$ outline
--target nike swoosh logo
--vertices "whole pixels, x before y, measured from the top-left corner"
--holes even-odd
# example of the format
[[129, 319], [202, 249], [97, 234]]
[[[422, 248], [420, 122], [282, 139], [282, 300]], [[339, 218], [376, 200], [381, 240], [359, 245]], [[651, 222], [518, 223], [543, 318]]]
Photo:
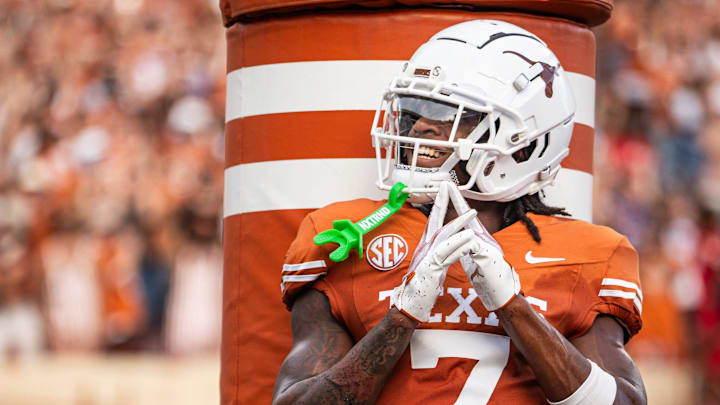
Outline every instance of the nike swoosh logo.
[[536, 257], [532, 255], [532, 251], [528, 251], [525, 256], [525, 260], [530, 264], [536, 264], [550, 262], [563, 261], [566, 259], [564, 258], [558, 258], [540, 257]]

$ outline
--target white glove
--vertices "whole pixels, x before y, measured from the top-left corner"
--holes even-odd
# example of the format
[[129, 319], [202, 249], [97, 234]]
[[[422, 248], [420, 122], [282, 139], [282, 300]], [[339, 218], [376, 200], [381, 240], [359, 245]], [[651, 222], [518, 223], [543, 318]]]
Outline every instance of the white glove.
[[404, 277], [401, 285], [395, 288], [391, 297], [391, 304], [404, 313], [420, 322], [427, 322], [438, 296], [442, 291], [448, 267], [460, 258], [470, 252], [474, 235], [473, 231], [469, 229], [462, 230], [477, 214], [475, 210], [469, 210], [454, 220], [443, 226], [448, 200], [448, 190], [449, 182], [443, 182], [437, 195], [422, 238], [416, 249], [408, 272]]
[[[501, 308], [511, 301], [520, 291], [520, 283], [518, 275], [515, 271], [504, 259], [504, 254], [501, 247], [475, 216], [466, 226], [473, 231], [472, 246], [470, 254], [462, 257], [460, 261], [467, 276], [481, 301], [487, 310], [491, 312]], [[448, 188], [449, 195], [458, 214], [462, 214], [470, 210], [468, 205], [455, 185], [451, 183]]]
[[520, 291], [520, 283], [518, 275], [515, 271], [504, 259], [502, 250], [498, 244], [486, 230], [484, 234], [476, 232], [473, 236], [471, 254], [460, 259], [463, 268], [478, 296], [487, 310], [491, 312], [501, 308], [511, 301]]

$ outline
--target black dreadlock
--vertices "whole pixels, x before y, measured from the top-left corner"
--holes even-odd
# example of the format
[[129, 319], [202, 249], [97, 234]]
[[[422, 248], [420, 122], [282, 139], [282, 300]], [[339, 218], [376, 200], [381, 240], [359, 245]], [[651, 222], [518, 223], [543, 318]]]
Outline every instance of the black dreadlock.
[[523, 222], [533, 238], [536, 242], [541, 243], [541, 237], [538, 229], [534, 222], [527, 215], [528, 212], [541, 215], [558, 215], [569, 216], [570, 214], [566, 212], [564, 208], [547, 206], [540, 198], [538, 193], [530, 195], [526, 195], [507, 203], [503, 215], [503, 228], [508, 226], [519, 220]]

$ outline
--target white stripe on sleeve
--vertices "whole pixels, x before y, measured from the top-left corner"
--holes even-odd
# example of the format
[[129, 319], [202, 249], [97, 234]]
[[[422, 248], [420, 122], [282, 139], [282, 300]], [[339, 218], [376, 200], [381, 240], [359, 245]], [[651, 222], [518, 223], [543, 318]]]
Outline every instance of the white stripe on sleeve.
[[323, 268], [327, 267], [324, 260], [316, 260], [318, 261], [313, 261], [294, 264], [284, 264], [283, 267], [282, 272], [295, 272], [308, 269]]
[[641, 300], [643, 299], [643, 296], [641, 290], [637, 284], [635, 283], [620, 279], [610, 278], [604, 278], [601, 285], [618, 286], [626, 288], [634, 289]]
[[296, 282], [304, 282], [313, 281], [328, 273], [323, 272], [322, 273], [303, 275], [293, 275], [283, 276], [282, 279], [281, 289], [284, 293], [285, 283]]
[[598, 296], [602, 297], [604, 296], [615, 297], [634, 300], [633, 301], [638, 310], [641, 315], [642, 311], [642, 303], [638, 298], [636, 292], [631, 292], [616, 290], [603, 289], [599, 291]]

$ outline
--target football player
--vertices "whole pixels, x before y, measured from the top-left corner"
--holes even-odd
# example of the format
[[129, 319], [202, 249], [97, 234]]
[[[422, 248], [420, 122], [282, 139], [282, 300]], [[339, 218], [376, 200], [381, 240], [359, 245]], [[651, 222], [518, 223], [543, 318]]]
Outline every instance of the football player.
[[347, 218], [356, 221], [381, 206], [382, 202], [359, 200], [333, 204], [307, 215], [287, 253], [282, 273], [283, 302], [290, 309], [294, 343], [277, 376], [273, 398], [275, 404], [305, 403], [550, 404], [646, 404], [642, 379], [623, 346], [641, 327], [642, 293], [639, 286], [638, 256], [626, 238], [608, 228], [562, 217], [565, 210], [546, 206], [537, 194], [554, 179], [568, 150], [576, 107], [562, 67], [547, 45], [532, 33], [502, 21], [478, 20], [455, 25], [438, 33], [420, 47], [387, 89], [371, 129], [379, 167], [378, 187], [388, 190], [397, 180], [407, 184], [411, 202], [366, 236], [365, 254], [337, 263], [327, 259], [334, 246], [315, 246], [312, 236], [331, 227], [333, 220]]

